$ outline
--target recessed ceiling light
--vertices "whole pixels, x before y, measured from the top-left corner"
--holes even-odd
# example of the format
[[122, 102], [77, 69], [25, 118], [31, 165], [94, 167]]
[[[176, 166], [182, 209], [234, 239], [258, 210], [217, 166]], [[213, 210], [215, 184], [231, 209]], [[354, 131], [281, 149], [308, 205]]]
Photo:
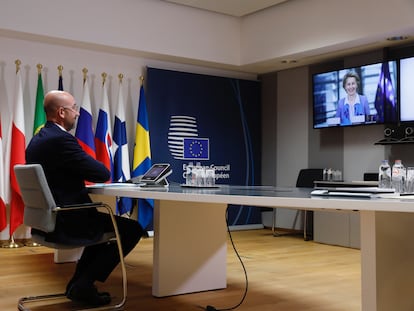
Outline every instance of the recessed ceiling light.
[[390, 41], [400, 41], [407, 40], [408, 38], [408, 36], [391, 36], [393, 37], [388, 37], [387, 40]]
[[288, 64], [291, 63], [289, 64], [296, 63], [297, 63], [297, 60], [293, 59], [291, 60], [283, 60], [280, 62], [284, 64]]

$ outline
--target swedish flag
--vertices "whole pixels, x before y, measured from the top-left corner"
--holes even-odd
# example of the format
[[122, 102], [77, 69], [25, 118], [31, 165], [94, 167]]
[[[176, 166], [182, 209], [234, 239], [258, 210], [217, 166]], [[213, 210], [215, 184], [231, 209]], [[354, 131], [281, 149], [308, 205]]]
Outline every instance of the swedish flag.
[[[140, 88], [140, 93], [138, 111], [136, 130], [133, 158], [133, 164], [132, 177], [136, 177], [142, 175], [150, 168], [152, 163], [151, 158], [150, 144], [149, 127], [144, 88], [142, 84]], [[153, 217], [153, 200], [149, 199], [138, 199], [138, 221], [144, 229], [151, 224]]]

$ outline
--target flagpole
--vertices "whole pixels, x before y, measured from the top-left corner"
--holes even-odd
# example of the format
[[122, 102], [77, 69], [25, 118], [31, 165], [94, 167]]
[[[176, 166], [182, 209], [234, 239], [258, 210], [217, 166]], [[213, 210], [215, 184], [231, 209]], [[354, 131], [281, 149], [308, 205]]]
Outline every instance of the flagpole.
[[[15, 242], [13, 234], [11, 234], [10, 239], [8, 244], [6, 243], [3, 245], [1, 246], [4, 248], [19, 248], [23, 246], [22, 244]], [[15, 62], [16, 68], [16, 74], [18, 73], [20, 69], [21, 62], [18, 58]]]
[[[121, 88], [121, 87], [123, 79], [123, 75], [124, 74], [120, 73], [118, 75], [120, 86], [120, 90]], [[116, 204], [118, 209], [118, 203], [121, 199], [121, 197], [117, 196], [116, 197]], [[120, 216], [120, 213], [119, 214]]]
[[16, 68], [16, 75], [18, 73], [20, 69], [21, 62], [18, 58], [15, 62]]
[[8, 245], [7, 243], [2, 246], [4, 248], [19, 248], [23, 246], [22, 244], [15, 242], [13, 235], [10, 238]]
[[[25, 239], [23, 243], [25, 247], [26, 246], [31, 247], [36, 247], [41, 246], [40, 244], [34, 241], [30, 238], [29, 239]], [[41, 70], [42, 72], [43, 65], [39, 63], [39, 64], [36, 65], [38, 73], [38, 75], [41, 75]]]
[[87, 81], [87, 76], [88, 70], [85, 66], [82, 70], [83, 76], [83, 81], [85, 84], [86, 79]]
[[43, 67], [42, 64], [38, 63], [40, 64], [36, 64], [38, 65], [36, 66], [38, 71], [38, 74], [41, 74], [41, 71]]
[[107, 74], [108, 73], [104, 72], [101, 74], [102, 78], [102, 85], [104, 85], [106, 80]]
[[64, 66], [60, 65], [57, 67], [58, 71], [58, 77], [59, 75], [58, 82], [58, 89], [59, 91], [63, 91], [63, 77], [62, 73], [63, 71], [63, 67]]
[[[133, 213], [134, 209], [135, 206], [136, 208], [136, 213], [137, 213], [136, 217], [138, 221], [138, 215], [139, 211], [138, 204], [138, 199], [137, 199], [133, 201], [135, 202], [134, 203], [132, 207], [131, 214]], [[144, 79], [143, 75], [141, 75], [138, 77], [140, 84], [139, 86], [141, 87], [143, 84]]]

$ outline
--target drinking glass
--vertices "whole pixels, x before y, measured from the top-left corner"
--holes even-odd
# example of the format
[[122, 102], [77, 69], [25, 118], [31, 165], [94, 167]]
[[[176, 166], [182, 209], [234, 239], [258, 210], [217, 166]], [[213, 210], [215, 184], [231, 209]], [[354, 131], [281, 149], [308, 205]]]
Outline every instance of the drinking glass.
[[414, 191], [414, 167], [409, 167], [407, 168], [406, 185], [406, 192], [411, 193], [413, 193]]

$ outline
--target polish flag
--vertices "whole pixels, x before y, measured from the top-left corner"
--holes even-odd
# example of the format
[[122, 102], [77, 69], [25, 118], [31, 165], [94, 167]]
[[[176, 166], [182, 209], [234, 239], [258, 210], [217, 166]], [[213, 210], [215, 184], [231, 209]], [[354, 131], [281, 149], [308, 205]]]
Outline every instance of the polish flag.
[[11, 137], [10, 169], [10, 184], [11, 188], [10, 211], [10, 236], [12, 236], [18, 226], [23, 223], [24, 205], [14, 171], [14, 166], [17, 164], [25, 164], [25, 140], [24, 117], [22, 84], [20, 70], [18, 70], [16, 74], [15, 90], [14, 95], [14, 100], [13, 102], [14, 106], [12, 122]]
[[0, 231], [4, 230], [7, 226], [7, 215], [5, 201], [5, 180], [4, 180], [6, 173], [5, 175], [4, 168], [3, 150], [2, 135], [2, 131], [1, 118], [0, 121]]

